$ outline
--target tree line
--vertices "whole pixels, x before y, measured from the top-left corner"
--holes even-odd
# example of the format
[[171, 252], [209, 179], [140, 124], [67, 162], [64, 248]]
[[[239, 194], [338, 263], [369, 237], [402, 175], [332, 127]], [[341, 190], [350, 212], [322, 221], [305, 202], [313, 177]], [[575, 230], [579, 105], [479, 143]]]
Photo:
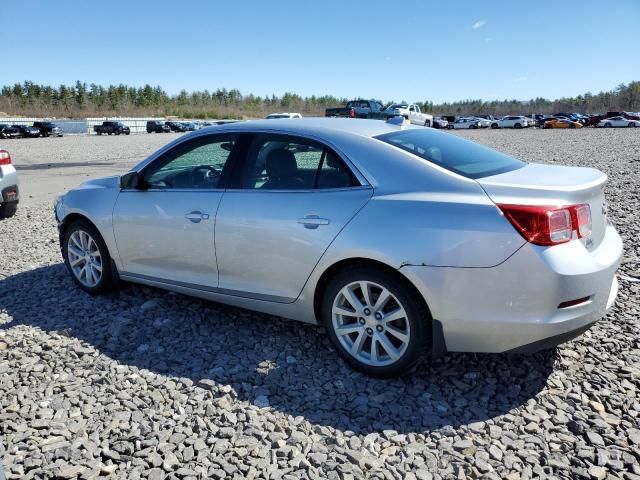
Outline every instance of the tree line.
[[[3, 86], [0, 90], [0, 111], [12, 115], [77, 118], [95, 116], [175, 116], [187, 118], [254, 118], [278, 111], [292, 111], [299, 112], [306, 116], [323, 115], [324, 109], [344, 104], [348, 99], [335, 97], [330, 95], [304, 97], [294, 93], [286, 93], [281, 96], [259, 96], [251, 94], [243, 94], [237, 89], [220, 89], [189, 92], [183, 89], [176, 95], [170, 95], [159, 86], [134, 87], [122, 84], [105, 86], [78, 81], [73, 85], [48, 86], [27, 81]], [[640, 81], [627, 84], [621, 84], [613, 90], [556, 99], [535, 98], [528, 101], [510, 100], [466, 100], [437, 104], [430, 101], [419, 102], [423, 111], [439, 115], [498, 115], [530, 113], [552, 114], [561, 111], [592, 113], [614, 110], [640, 111]]]

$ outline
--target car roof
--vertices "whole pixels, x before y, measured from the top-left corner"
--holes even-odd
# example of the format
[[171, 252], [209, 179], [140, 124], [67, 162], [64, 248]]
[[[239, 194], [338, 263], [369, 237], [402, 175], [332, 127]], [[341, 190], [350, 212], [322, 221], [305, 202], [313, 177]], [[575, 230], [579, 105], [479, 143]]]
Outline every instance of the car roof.
[[266, 130], [286, 131], [291, 134], [307, 135], [320, 133], [327, 135], [345, 133], [366, 137], [371, 137], [411, 128], [425, 128], [408, 125], [396, 125], [380, 120], [316, 117], [298, 118], [294, 123], [287, 119], [255, 120], [244, 121], [208, 127], [199, 130], [200, 134], [227, 131], [239, 132], [243, 131]]

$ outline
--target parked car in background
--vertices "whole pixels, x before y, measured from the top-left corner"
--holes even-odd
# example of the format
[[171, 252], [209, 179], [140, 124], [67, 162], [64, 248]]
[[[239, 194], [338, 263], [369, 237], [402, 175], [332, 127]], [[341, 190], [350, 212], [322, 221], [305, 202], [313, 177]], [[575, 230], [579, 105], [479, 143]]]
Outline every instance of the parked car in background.
[[114, 121], [105, 121], [100, 125], [95, 125], [93, 128], [96, 134], [99, 135], [105, 134], [112, 135], [112, 134], [119, 135], [123, 134], [128, 135], [130, 134], [130, 130], [128, 126], [124, 125], [122, 122]]
[[432, 126], [437, 129], [443, 129], [448, 127], [449, 122], [445, 119], [441, 117], [434, 117]]
[[147, 121], [146, 125], [146, 129], [147, 133], [166, 133], [171, 131], [168, 125], [167, 125], [162, 121], [153, 120], [151, 121]]
[[325, 109], [325, 117], [342, 117], [368, 119], [386, 119], [387, 115], [384, 110], [382, 104], [374, 100], [356, 100], [350, 101], [343, 107]]
[[35, 121], [32, 126], [39, 129], [42, 136], [45, 137], [53, 136], [56, 137], [62, 137], [63, 133], [62, 129], [54, 123], [47, 121], [36, 121]]
[[40, 131], [38, 128], [26, 125], [20, 125], [16, 124], [11, 126], [19, 130], [21, 138], [36, 138], [40, 136]]
[[583, 124], [579, 122], [564, 118], [551, 118], [544, 122], [543, 128], [548, 129], [570, 129], [583, 128]]
[[462, 117], [457, 119], [453, 122], [448, 124], [447, 127], [449, 129], [475, 129], [480, 128], [480, 123], [478, 119], [471, 117]]
[[618, 127], [632, 127], [630, 128], [640, 127], [640, 121], [631, 119], [621, 116], [612, 117], [598, 121], [597, 127], [605, 128]]
[[172, 132], [185, 132], [187, 131], [185, 127], [181, 122], [173, 121], [168, 121], [164, 123], [169, 127]]
[[524, 116], [506, 116], [502, 118], [491, 123], [491, 129], [504, 128], [511, 128], [518, 129], [528, 127], [529, 123]]
[[8, 151], [0, 148], [0, 218], [7, 218], [13, 216], [16, 212], [19, 200], [19, 190], [17, 173], [15, 168], [12, 164], [12, 160]]
[[587, 124], [590, 126], [597, 126], [600, 121], [610, 118], [615, 117], [621, 117], [625, 118], [629, 120], [640, 121], [640, 116], [638, 113], [630, 112], [620, 112], [610, 111], [606, 113], [598, 115], [593, 115], [588, 119]]
[[482, 118], [486, 120], [493, 121], [497, 120], [497, 118], [492, 115], [478, 115], [477, 118]]
[[490, 127], [491, 123], [491, 121], [487, 119], [480, 117], [471, 117], [475, 119], [479, 122], [480, 129], [481, 128], [486, 128]]
[[0, 138], [5, 139], [11, 139], [20, 138], [21, 134], [19, 130], [11, 125], [5, 124], [0, 124]]
[[55, 211], [64, 262], [74, 284], [90, 294], [106, 293], [121, 279], [323, 326], [337, 352], [354, 368], [375, 376], [396, 376], [409, 372], [428, 351], [529, 352], [551, 347], [581, 334], [605, 314], [615, 301], [618, 286], [615, 275], [622, 256], [622, 240], [606, 216], [604, 190], [607, 175], [593, 168], [528, 164], [473, 142], [429, 128], [359, 120], [313, 118], [243, 122], [201, 130], [181, 137], [144, 160], [125, 175], [91, 180], [57, 198]]
[[299, 113], [295, 113], [284, 112], [280, 113], [273, 113], [266, 116], [265, 119], [271, 119], [290, 118], [302, 118], [302, 115]]
[[408, 103], [401, 104], [392, 104], [385, 109], [386, 117], [391, 118], [395, 116], [401, 116], [408, 120], [411, 124], [429, 127], [433, 125], [433, 117], [432, 115], [421, 112], [419, 105]]

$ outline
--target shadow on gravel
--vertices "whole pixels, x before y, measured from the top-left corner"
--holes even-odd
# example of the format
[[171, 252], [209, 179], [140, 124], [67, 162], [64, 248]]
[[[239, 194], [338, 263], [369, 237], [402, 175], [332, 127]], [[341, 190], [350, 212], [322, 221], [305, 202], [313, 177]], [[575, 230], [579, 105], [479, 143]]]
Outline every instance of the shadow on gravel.
[[[268, 402], [275, 411], [295, 417], [300, 416], [315, 424], [361, 433], [391, 429], [404, 433], [417, 432], [484, 421], [524, 404], [544, 387], [554, 363], [554, 350], [528, 356], [449, 354], [401, 379], [377, 380], [352, 372], [335, 354], [319, 328], [149, 288], [129, 285], [109, 296], [91, 297], [75, 287], [61, 263], [0, 279], [0, 307], [14, 319], [0, 328], [9, 329], [17, 325], [26, 325], [76, 338], [91, 345], [104, 355], [124, 365], [144, 369], [176, 379], [187, 378], [220, 395], [218, 387], [229, 384], [239, 399], [254, 403]], [[69, 349], [68, 363], [79, 368], [105, 369], [101, 357], [84, 358]]]

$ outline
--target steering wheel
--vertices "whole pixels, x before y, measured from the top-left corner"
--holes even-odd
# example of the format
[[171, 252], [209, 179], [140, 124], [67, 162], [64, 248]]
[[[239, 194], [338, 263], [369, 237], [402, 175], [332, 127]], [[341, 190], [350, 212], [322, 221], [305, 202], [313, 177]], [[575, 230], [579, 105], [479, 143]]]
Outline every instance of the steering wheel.
[[214, 166], [210, 165], [201, 165], [193, 168], [192, 173], [192, 185], [205, 186], [216, 183], [221, 174], [221, 171], [217, 170]]

